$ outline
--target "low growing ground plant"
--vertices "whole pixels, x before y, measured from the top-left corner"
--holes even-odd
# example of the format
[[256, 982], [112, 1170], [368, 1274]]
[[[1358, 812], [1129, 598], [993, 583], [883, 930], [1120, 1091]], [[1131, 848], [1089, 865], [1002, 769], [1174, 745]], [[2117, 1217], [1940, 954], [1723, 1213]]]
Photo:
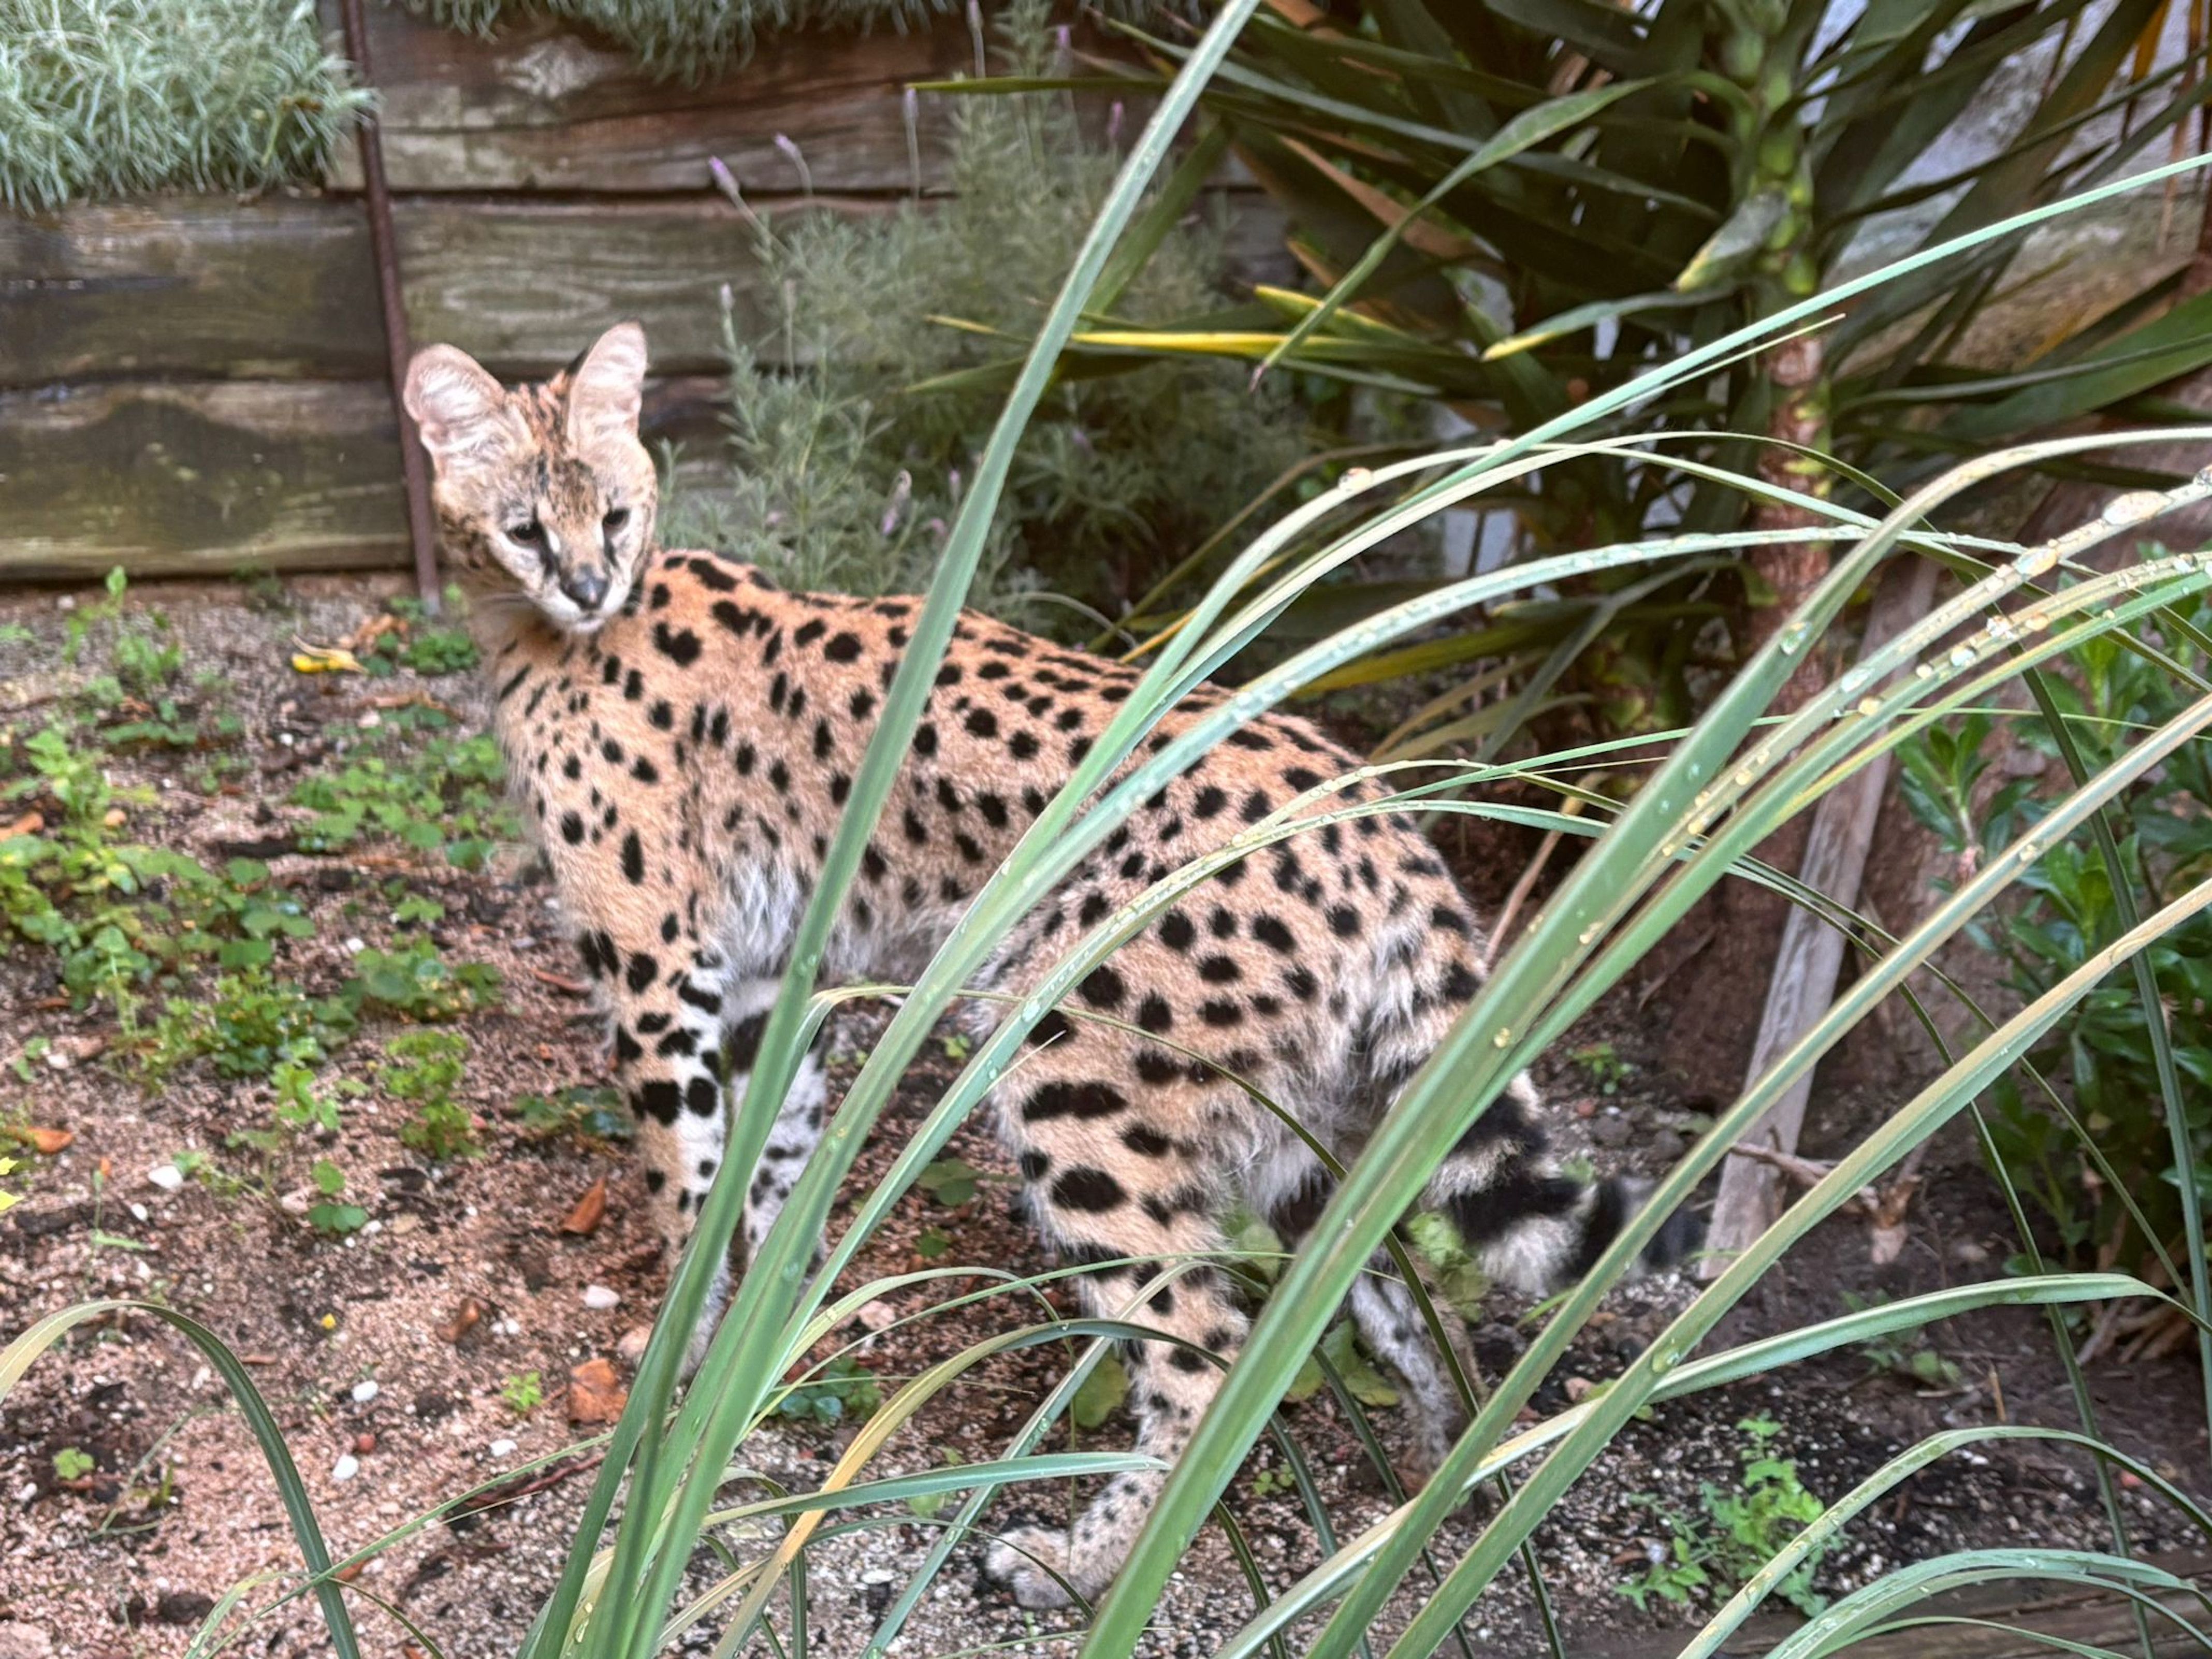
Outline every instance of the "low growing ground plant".
[[517, 1419], [528, 1418], [543, 1404], [545, 1397], [540, 1373], [535, 1370], [507, 1376], [502, 1382], [500, 1390], [501, 1401]]
[[337, 734], [340, 763], [306, 776], [292, 791], [291, 802], [316, 814], [300, 836], [304, 850], [337, 854], [374, 839], [395, 840], [422, 854], [440, 854], [459, 868], [480, 868], [497, 841], [515, 838], [519, 829], [503, 794], [503, 769], [495, 744], [487, 735], [459, 733], [451, 717], [437, 708], [413, 705], [392, 710], [373, 731]]
[[454, 1099], [453, 1091], [464, 1077], [469, 1047], [465, 1036], [453, 1031], [416, 1030], [394, 1037], [386, 1044], [386, 1060], [378, 1066], [378, 1081], [386, 1093], [412, 1106], [412, 1114], [399, 1133], [403, 1143], [441, 1162], [476, 1153], [482, 1149], [471, 1113]]
[[[1717, 1601], [1733, 1595], [1824, 1512], [1823, 1502], [1802, 1484], [1794, 1461], [1776, 1455], [1782, 1426], [1771, 1418], [1757, 1417], [1739, 1421], [1741, 1472], [1735, 1486], [1703, 1483], [1698, 1512], [1672, 1510], [1647, 1498], [1637, 1501], [1651, 1510], [1665, 1534], [1663, 1559], [1653, 1563], [1643, 1577], [1620, 1585], [1620, 1593], [1644, 1610], [1654, 1601], [1682, 1606]], [[1821, 1546], [1779, 1582], [1774, 1592], [1809, 1617], [1827, 1605], [1811, 1582], [1826, 1546]]]

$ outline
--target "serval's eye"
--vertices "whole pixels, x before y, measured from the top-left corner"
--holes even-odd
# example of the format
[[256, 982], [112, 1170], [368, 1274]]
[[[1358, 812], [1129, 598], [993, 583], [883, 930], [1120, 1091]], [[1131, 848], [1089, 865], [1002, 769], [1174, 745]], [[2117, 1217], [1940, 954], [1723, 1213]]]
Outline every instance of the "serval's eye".
[[609, 509], [603, 517], [603, 528], [610, 532], [618, 531], [629, 521], [629, 511], [627, 507], [617, 506]]
[[536, 546], [543, 541], [544, 532], [540, 522], [534, 518], [530, 521], [507, 527], [506, 533], [511, 540], [523, 546]]

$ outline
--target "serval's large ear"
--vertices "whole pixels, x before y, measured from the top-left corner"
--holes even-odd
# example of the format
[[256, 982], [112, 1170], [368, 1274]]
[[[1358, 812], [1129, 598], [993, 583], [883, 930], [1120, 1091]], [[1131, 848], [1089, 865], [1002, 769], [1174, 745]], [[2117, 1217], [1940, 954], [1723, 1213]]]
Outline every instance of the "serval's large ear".
[[633, 320], [611, 326], [571, 369], [565, 430], [572, 448], [582, 448], [596, 440], [611, 436], [635, 437], [648, 356], [643, 327]]
[[471, 358], [453, 346], [439, 344], [418, 351], [410, 362], [404, 391], [404, 406], [419, 428], [425, 446], [441, 471], [453, 463], [465, 461], [491, 448], [504, 423], [505, 394], [498, 381]]

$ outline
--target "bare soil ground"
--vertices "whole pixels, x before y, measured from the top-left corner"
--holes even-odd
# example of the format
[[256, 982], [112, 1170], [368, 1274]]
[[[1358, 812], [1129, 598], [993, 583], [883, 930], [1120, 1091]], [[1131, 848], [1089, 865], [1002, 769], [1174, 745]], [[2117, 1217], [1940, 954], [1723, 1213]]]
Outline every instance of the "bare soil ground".
[[[594, 1466], [586, 1440], [624, 1382], [666, 1273], [622, 1146], [582, 1128], [550, 1133], [520, 1103], [601, 1079], [604, 1061], [552, 898], [519, 846], [472, 873], [381, 839], [336, 857], [284, 850], [307, 814], [287, 802], [296, 781], [416, 693], [477, 717], [473, 676], [299, 674], [289, 664], [295, 642], [344, 640], [381, 608], [373, 584], [321, 580], [249, 602], [240, 587], [149, 589], [130, 602], [166, 612], [198, 701], [238, 717], [220, 752], [138, 747], [112, 755], [113, 782], [147, 788], [117, 833], [216, 862], [252, 845], [313, 928], [280, 946], [276, 972], [322, 994], [340, 987], [360, 950], [390, 948], [408, 894], [444, 907], [431, 931], [446, 958], [499, 969], [498, 1004], [459, 1021], [469, 1057], [454, 1098], [476, 1118], [481, 1155], [435, 1161], [399, 1139], [411, 1109], [381, 1085], [376, 1061], [403, 1024], [370, 1017], [328, 1068], [362, 1084], [333, 1134], [292, 1133], [264, 1151], [227, 1143], [272, 1121], [270, 1085], [192, 1065], [150, 1090], [137, 1080], [132, 1033], [65, 994], [52, 954], [18, 938], [0, 958], [0, 1116], [26, 1164], [3, 1183], [23, 1200], [0, 1221], [0, 1337], [89, 1297], [151, 1302], [203, 1322], [241, 1356], [285, 1433], [336, 1554], [357, 1550], [473, 1486], [513, 1476], [490, 1499], [394, 1539], [352, 1581], [371, 1651], [412, 1658], [421, 1636], [455, 1656], [512, 1652], [557, 1571]], [[33, 1364], [0, 1407], [0, 1659], [178, 1655], [233, 1586], [265, 1577], [244, 1608], [268, 1603], [297, 1558], [258, 1450], [200, 1352], [155, 1316], [132, 1310], [79, 1326]], [[1948, 1370], [1917, 1382], [1856, 1352], [1662, 1409], [1632, 1428], [1537, 1534], [1540, 1570], [1571, 1650], [1608, 1654], [1695, 1618], [1698, 1604], [1640, 1613], [1619, 1590], [1668, 1547], [1667, 1513], [1697, 1511], [1702, 1484], [1736, 1481], [1747, 1417], [1765, 1416], [1809, 1490], [1831, 1500], [1929, 1431], [2002, 1420], [2072, 1424], [2074, 1411], [2039, 1316], [2015, 1311], [1961, 1319], [1931, 1337]], [[1821, 1565], [1820, 1588], [1838, 1594], [1895, 1564], [1974, 1544], [2098, 1546], [2108, 1537], [2082, 1462], [2015, 1446], [1941, 1461], [1884, 1501]], [[1863, 1221], [1834, 1222], [1729, 1320], [1729, 1341], [1842, 1312], [1844, 1295], [1898, 1295], [1995, 1273], [2013, 1245], [1969, 1145], [1948, 1136], [1936, 1147], [1899, 1261], [1872, 1267]], [[1669, 1022], [1697, 1018], [1694, 969], [1672, 983], [1624, 987], [1542, 1068], [1567, 1144], [1602, 1168], [1662, 1169], [1698, 1128], [1700, 1107], [1660, 1065]], [[1012, 1169], [986, 1130], [969, 1127], [951, 1148], [986, 1177], [957, 1207], [916, 1191], [863, 1252], [852, 1282], [962, 1261], [1028, 1273], [1048, 1263], [1013, 1211]], [[1048, 1344], [981, 1366], [899, 1431], [872, 1473], [893, 1474], [994, 1455], [1069, 1358]], [[927, 1517], [902, 1509], [811, 1552], [812, 1641], [821, 1653], [855, 1655], [937, 1534]], [[2091, 1376], [2106, 1432], [2200, 1492], [2208, 1462], [2193, 1365], [2164, 1359]], [[12, 745], [78, 705], [102, 640], [70, 666], [55, 593], [0, 600], [0, 721]], [[884, 1389], [1035, 1314], [1008, 1297], [932, 1315], [943, 1292], [912, 1288], [842, 1334]], [[1068, 1652], [1072, 1617], [1025, 1614], [976, 1577], [977, 1544], [963, 1543], [905, 1629], [899, 1652], [943, 1655], [1000, 1642]], [[1153, 1652], [1210, 1654], [1248, 1613], [1255, 1595], [1218, 1525], [1192, 1548], [1157, 1612]], [[1326, 1389], [1284, 1413], [1340, 1538], [1376, 1520], [1389, 1496]], [[1229, 1506], [1272, 1595], [1320, 1558], [1314, 1529], [1281, 1481], [1282, 1451], [1263, 1446], [1230, 1489]], [[1620, 1294], [1534, 1402], [1546, 1413], [1617, 1371], [1690, 1297], [1671, 1277]], [[1911, 1067], [1859, 1061], [1824, 1083], [1814, 1157], [1830, 1154], [1900, 1099]], [[769, 1425], [741, 1449], [747, 1466], [786, 1486], [817, 1485], [854, 1429], [811, 1419]], [[1468, 1626], [1477, 1652], [1504, 1656], [1544, 1651], [1534, 1598], [1516, 1577], [1482, 1601]], [[954, 1067], [936, 1048], [910, 1079], [858, 1174], [873, 1181]], [[294, 1601], [234, 1631], [244, 1651], [275, 1656], [326, 1650], [313, 1613]], [[1499, 839], [1446, 842], [1480, 897], [1496, 904], [1528, 849]], [[366, 1224], [342, 1237], [307, 1222], [318, 1159], [342, 1167]], [[1493, 1377], [1526, 1343], [1525, 1310], [1498, 1303], [1480, 1316], [1474, 1346]], [[2203, 1547], [2144, 1491], [2122, 1498], [2139, 1550]], [[884, 1016], [856, 1005], [835, 1037], [845, 1076]], [[1063, 1514], [1066, 1493], [1034, 1492], [989, 1511]], [[1397, 1412], [1370, 1413], [1384, 1446], [1401, 1449]], [[720, 1634], [711, 1613], [682, 1643], [704, 1652]], [[1118, 1415], [1085, 1443], [1126, 1444]], [[1462, 1515], [1444, 1542], [1464, 1545], [1476, 1517]], [[695, 1587], [720, 1571], [702, 1553]]]

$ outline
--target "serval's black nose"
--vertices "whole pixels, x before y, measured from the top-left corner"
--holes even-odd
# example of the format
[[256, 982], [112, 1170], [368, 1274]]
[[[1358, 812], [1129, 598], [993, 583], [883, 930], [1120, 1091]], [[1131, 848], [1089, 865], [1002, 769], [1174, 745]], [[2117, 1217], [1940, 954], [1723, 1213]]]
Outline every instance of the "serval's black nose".
[[608, 592], [609, 580], [605, 570], [596, 568], [572, 568], [564, 574], [560, 582], [561, 591], [581, 610], [587, 612], [597, 608]]

